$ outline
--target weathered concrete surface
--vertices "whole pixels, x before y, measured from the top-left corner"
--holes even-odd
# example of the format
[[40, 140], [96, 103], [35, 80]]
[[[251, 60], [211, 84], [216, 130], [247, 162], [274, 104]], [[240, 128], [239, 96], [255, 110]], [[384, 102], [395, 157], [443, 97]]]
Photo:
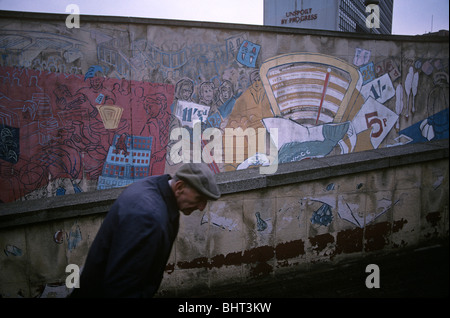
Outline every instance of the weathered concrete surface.
[[[226, 193], [219, 201], [210, 203], [204, 213], [195, 213], [189, 217], [182, 216], [179, 234], [167, 266], [159, 297], [220, 295], [236, 285], [262, 286], [267, 283], [269, 291], [274, 281], [298, 274], [311, 282], [315, 280], [314, 271], [326, 269], [330, 275], [347, 265], [375, 257], [398, 253], [448, 240], [448, 141], [423, 145], [419, 144], [386, 149], [368, 153], [369, 164], [363, 164], [362, 153], [339, 156], [339, 160], [315, 159], [280, 166], [279, 172], [284, 178], [277, 178], [277, 174], [260, 178], [263, 182], [249, 189], [248, 180], [257, 176], [256, 169], [218, 174], [220, 187]], [[64, 286], [66, 264], [76, 264], [81, 266], [109, 205], [119, 193], [120, 189], [99, 191], [95, 197], [88, 193], [52, 198], [51, 204], [36, 200], [34, 207], [14, 203], [0, 204], [1, 224], [0, 244], [5, 251], [0, 257], [2, 272], [0, 277], [3, 297], [63, 296], [67, 291]], [[354, 219], [345, 219], [349, 208]], [[356, 157], [355, 164], [351, 166], [349, 157]], [[254, 289], [242, 289], [242, 296]], [[292, 286], [293, 282], [283, 281], [284, 286]], [[306, 290], [301, 289], [296, 291], [301, 297]], [[315, 295], [323, 295], [324, 291], [317, 289]], [[329, 174], [319, 174], [323, 168]], [[372, 156], [382, 163], [377, 165]], [[315, 169], [317, 173], [306, 173]], [[266, 182], [272, 178], [276, 181]]]
[[[271, 276], [262, 279], [205, 291], [199, 290], [194, 294], [190, 291], [177, 296], [184, 297], [239, 298], [243, 299], [254, 298], [400, 298], [419, 298], [426, 299], [435, 298], [443, 300], [449, 296], [449, 266], [448, 239], [429, 246], [403, 249], [380, 255], [368, 255], [340, 264], [315, 264], [306, 269], [291, 272], [285, 275]], [[366, 281], [373, 272], [372, 270], [366, 270], [369, 264], [376, 264], [379, 269], [379, 287], [368, 288]], [[293, 309], [293, 302], [287, 302], [288, 308]]]
[[[168, 138], [175, 128], [191, 129], [196, 118], [217, 132], [246, 130], [249, 134], [239, 146], [221, 145], [223, 152], [243, 150], [244, 157], [228, 162], [219, 158], [211, 163], [224, 194], [220, 201], [211, 203], [204, 212], [181, 218], [180, 231], [168, 264], [159, 296], [180, 295], [192, 290], [210, 290], [291, 273], [323, 264], [333, 265], [382, 252], [396, 251], [448, 238], [448, 140], [449, 124], [448, 35], [416, 37], [382, 36], [225, 24], [126, 18], [81, 16], [81, 28], [66, 28], [66, 15], [0, 12], [0, 127], [1, 131], [0, 172], [0, 260], [0, 294], [4, 297], [48, 297], [65, 295], [66, 264], [82, 265], [90, 245], [110, 205], [122, 190], [118, 188], [145, 176], [173, 172], [178, 166], [170, 154], [177, 139]], [[257, 166], [277, 156], [283, 162], [274, 174], [261, 175]], [[278, 132], [277, 151], [251, 147], [255, 138], [273, 146]]]

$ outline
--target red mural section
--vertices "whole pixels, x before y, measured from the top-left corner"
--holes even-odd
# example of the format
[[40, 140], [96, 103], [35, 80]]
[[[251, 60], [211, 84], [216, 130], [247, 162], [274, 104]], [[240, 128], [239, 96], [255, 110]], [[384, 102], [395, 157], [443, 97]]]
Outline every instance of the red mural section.
[[[82, 181], [107, 180], [98, 189], [108, 188], [133, 182], [135, 178], [164, 173], [166, 149], [169, 140], [170, 106], [173, 102], [174, 90], [173, 85], [123, 80], [91, 75], [71, 75], [0, 66], [0, 202], [10, 202], [22, 198], [37, 198], [83, 191]], [[119, 183], [109, 182], [112, 180], [123, 180]], [[49, 194], [49, 188], [55, 193]]]

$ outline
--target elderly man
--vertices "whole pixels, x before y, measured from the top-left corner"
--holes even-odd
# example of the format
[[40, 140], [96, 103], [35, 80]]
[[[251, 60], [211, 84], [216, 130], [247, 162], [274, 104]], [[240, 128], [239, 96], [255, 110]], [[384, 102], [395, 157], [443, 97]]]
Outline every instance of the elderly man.
[[127, 187], [115, 202], [105, 218], [89, 251], [80, 280], [80, 288], [75, 289], [70, 297], [152, 297], [157, 291], [162, 280], [164, 270], [178, 231], [179, 221], [179, 211], [186, 215], [190, 215], [193, 211], [198, 210], [202, 211], [206, 206], [208, 200], [217, 200], [220, 196], [220, 192], [215, 181], [214, 175], [205, 164], [188, 163], [183, 165], [178, 169], [173, 179], [170, 175], [152, 176], [136, 182]]

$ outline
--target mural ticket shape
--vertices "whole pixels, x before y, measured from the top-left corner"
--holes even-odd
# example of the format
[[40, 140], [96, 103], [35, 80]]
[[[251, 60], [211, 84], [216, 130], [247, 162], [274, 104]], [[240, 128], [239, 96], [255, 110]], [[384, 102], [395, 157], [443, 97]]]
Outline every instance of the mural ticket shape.
[[398, 115], [371, 97], [369, 97], [361, 108], [361, 109], [355, 117], [352, 122], [355, 128], [357, 134], [365, 130], [370, 129], [372, 130], [370, 137], [374, 149], [377, 149], [386, 136], [395, 124], [398, 118]]
[[200, 121], [204, 123], [206, 122], [210, 108], [209, 106], [202, 105], [191, 102], [183, 101], [178, 101], [178, 103], [175, 115], [181, 122], [183, 126], [188, 126], [192, 128], [196, 122]]
[[388, 74], [384, 74], [384, 75], [371, 81], [364, 85], [362, 87], [360, 92], [364, 97], [366, 99], [370, 97], [374, 98], [376, 100], [381, 103], [384, 103], [395, 95], [395, 90], [393, 86], [392, 82]]

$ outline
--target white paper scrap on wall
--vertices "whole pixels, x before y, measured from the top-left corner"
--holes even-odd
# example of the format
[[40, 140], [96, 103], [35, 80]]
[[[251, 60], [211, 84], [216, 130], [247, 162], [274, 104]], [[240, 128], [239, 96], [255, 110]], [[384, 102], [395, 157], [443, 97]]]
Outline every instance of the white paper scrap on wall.
[[395, 95], [395, 90], [393, 86], [392, 81], [387, 73], [382, 76], [371, 81], [361, 87], [360, 93], [363, 95], [364, 99], [368, 99], [370, 96], [376, 100], [381, 103], [384, 103]]
[[208, 223], [208, 222], [211, 224], [223, 229], [227, 229], [229, 231], [235, 230], [238, 225], [237, 222], [232, 219], [221, 216], [218, 215], [213, 212], [209, 212], [204, 214], [202, 219], [201, 224]]

